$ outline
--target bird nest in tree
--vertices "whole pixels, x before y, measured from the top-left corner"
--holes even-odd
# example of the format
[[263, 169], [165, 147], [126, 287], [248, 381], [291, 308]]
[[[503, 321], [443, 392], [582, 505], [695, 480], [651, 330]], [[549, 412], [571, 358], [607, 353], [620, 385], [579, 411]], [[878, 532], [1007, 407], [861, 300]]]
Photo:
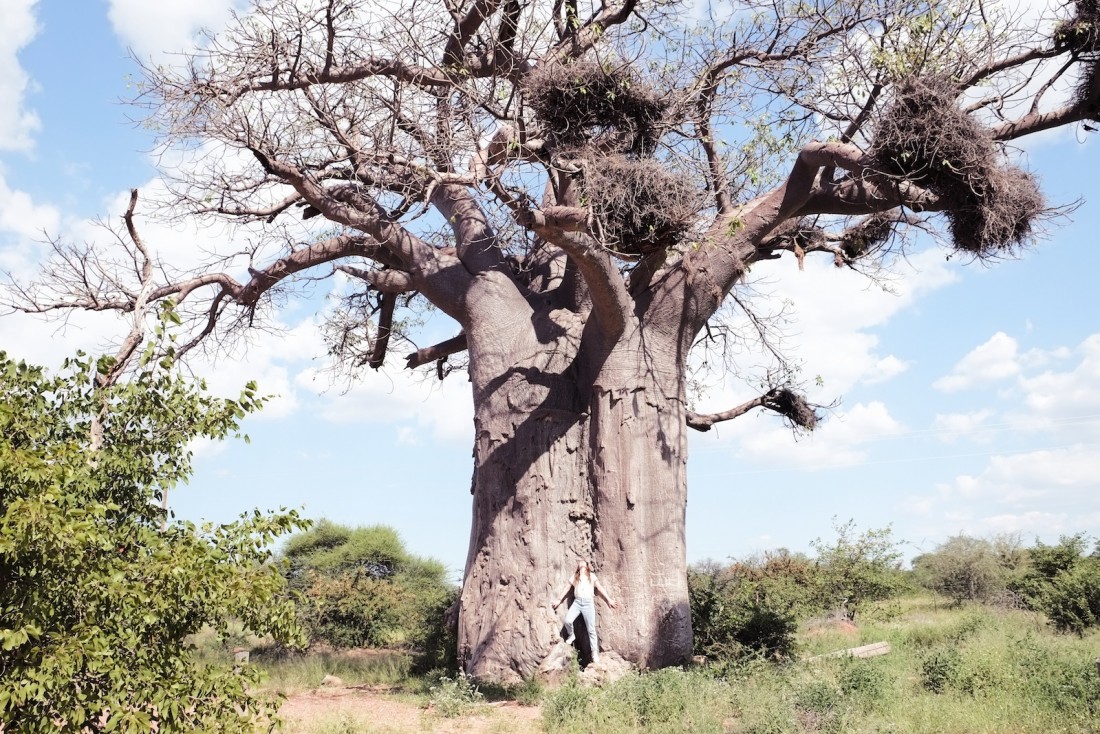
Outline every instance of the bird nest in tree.
[[765, 406], [785, 417], [792, 427], [796, 427], [811, 431], [816, 427], [819, 417], [814, 408], [803, 396], [786, 387], [782, 387], [773, 390], [765, 399]]
[[1044, 212], [1044, 201], [1034, 179], [1021, 169], [1007, 163], [988, 131], [956, 104], [957, 88], [951, 80], [943, 77], [930, 77], [911, 80], [898, 86], [894, 100], [882, 111], [875, 125], [870, 152], [880, 168], [930, 191], [943, 201], [955, 247], [979, 257], [990, 257], [1011, 252], [1031, 239], [1033, 222]]
[[1058, 24], [1054, 31], [1054, 39], [1057, 46], [1061, 49], [1074, 50], [1079, 52], [1094, 53], [1100, 50], [1100, 0], [1074, 0], [1073, 4], [1075, 11], [1073, 17]]
[[649, 153], [655, 149], [668, 103], [651, 87], [636, 77], [627, 68], [609, 68], [597, 62], [577, 61], [566, 64], [554, 62], [538, 66], [528, 74], [524, 82], [525, 101], [550, 134], [566, 146], [578, 146], [614, 134], [623, 138], [617, 148], [638, 153]]
[[890, 237], [898, 220], [895, 216], [883, 213], [877, 213], [866, 217], [844, 232], [840, 244], [842, 250], [849, 260], [856, 260], [870, 253], [877, 251]]
[[701, 204], [701, 195], [687, 175], [668, 170], [664, 162], [652, 159], [636, 159], [622, 156], [588, 159], [580, 186], [582, 201], [592, 213], [594, 234], [611, 250], [622, 255], [639, 256], [678, 245], [688, 233]]
[[1055, 44], [1059, 49], [1073, 51], [1087, 66], [1075, 95], [1075, 104], [1086, 106], [1089, 119], [1100, 122], [1100, 0], [1075, 0], [1073, 4], [1075, 11], [1073, 17], [1061, 23], [1055, 28], [1054, 37]]

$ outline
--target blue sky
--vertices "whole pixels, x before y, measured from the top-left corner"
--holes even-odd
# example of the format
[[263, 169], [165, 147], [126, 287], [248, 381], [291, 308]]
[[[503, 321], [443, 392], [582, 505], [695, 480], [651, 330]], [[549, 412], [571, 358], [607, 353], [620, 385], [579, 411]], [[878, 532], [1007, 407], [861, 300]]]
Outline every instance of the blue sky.
[[[797, 308], [788, 339], [818, 402], [841, 401], [818, 431], [797, 441], [772, 417], [754, 414], [691, 438], [689, 467], [688, 560], [737, 556], [780, 546], [803, 550], [817, 536], [829, 536], [832, 517], [868, 528], [891, 524], [910, 555], [927, 550], [954, 533], [1021, 532], [1026, 540], [1100, 530], [1100, 329], [1095, 281], [1100, 265], [1096, 234], [1100, 229], [1097, 141], [1076, 127], [1043, 136], [1026, 147], [1026, 162], [1040, 177], [1051, 202], [1081, 204], [1068, 218], [1050, 223], [1045, 241], [1018, 260], [986, 266], [945, 259], [945, 251], [918, 242], [886, 291], [825, 261], [808, 261], [805, 273], [792, 261], [778, 261], [759, 274], [759, 288]], [[458, 375], [441, 384], [415, 379], [393, 367], [345, 391], [324, 375], [315, 311], [322, 295], [293, 303], [279, 316], [284, 334], [260, 336], [237, 358], [195, 368], [228, 395], [250, 378], [278, 397], [245, 427], [253, 442], [196, 446], [196, 478], [171, 496], [178, 516], [224, 521], [253, 508], [304, 507], [305, 514], [351, 524], [387, 523], [397, 528], [413, 551], [440, 558], [459, 576], [468, 541], [471, 422], [467, 383]], [[134, 94], [127, 48], [144, 58], [170, 62], [166, 51], [185, 47], [202, 25], [216, 27], [225, 20], [232, 0], [86, 0], [1, 0], [0, 47], [0, 267], [26, 275], [45, 254], [44, 232], [74, 240], [102, 238], [91, 220], [121, 214], [129, 187], [155, 192], [159, 186], [148, 134], [130, 120], [140, 112], [121, 102]], [[114, 319], [76, 314], [67, 325], [16, 317], [0, 318], [0, 350], [52, 365], [78, 347], [102, 348], [120, 329]], [[216, 246], [220, 232], [145, 220], [140, 223], [145, 237], [165, 260], [194, 258], [200, 247]], [[719, 381], [697, 403], [698, 410], [724, 410], [750, 394], [734, 382]], [[435, 322], [430, 328], [446, 337], [455, 327]]]

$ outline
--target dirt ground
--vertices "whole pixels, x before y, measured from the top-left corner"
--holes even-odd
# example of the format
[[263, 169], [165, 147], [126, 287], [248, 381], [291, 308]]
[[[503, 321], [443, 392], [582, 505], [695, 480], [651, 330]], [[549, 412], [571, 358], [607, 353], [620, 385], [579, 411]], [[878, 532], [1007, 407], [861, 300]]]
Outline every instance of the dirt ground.
[[289, 695], [280, 712], [286, 725], [284, 730], [290, 734], [398, 734], [406, 732], [430, 732], [440, 734], [523, 734], [539, 730], [540, 708], [523, 706], [511, 701], [480, 704], [468, 715], [448, 719], [431, 709], [424, 709], [417, 700], [397, 695], [382, 687], [351, 686], [336, 688], [323, 688]]

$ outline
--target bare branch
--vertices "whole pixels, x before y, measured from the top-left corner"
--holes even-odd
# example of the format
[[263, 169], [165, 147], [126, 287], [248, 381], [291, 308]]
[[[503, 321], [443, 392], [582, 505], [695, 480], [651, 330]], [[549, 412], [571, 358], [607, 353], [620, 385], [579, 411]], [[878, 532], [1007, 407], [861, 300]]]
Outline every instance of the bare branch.
[[757, 397], [726, 411], [710, 414], [699, 414], [687, 411], [687, 426], [702, 432], [709, 431], [715, 424], [737, 418], [756, 408], [761, 407], [778, 413], [786, 419], [792, 427], [812, 431], [820, 419], [815, 409], [822, 407], [811, 404], [803, 397], [787, 387], [776, 387]]

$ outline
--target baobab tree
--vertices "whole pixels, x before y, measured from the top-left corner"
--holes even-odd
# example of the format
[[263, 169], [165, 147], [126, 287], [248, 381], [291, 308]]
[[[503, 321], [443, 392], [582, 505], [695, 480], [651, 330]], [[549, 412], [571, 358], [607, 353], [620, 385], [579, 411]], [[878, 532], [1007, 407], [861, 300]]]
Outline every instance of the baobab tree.
[[[1049, 24], [1014, 16], [1015, 5], [984, 0], [743, 0], [690, 7], [660, 0], [448, 0], [377, 4], [363, 0], [253, 0], [252, 6], [180, 63], [145, 69], [139, 100], [174, 163], [164, 166], [174, 196], [163, 209], [240, 223], [251, 234], [248, 270], [213, 263], [201, 270], [144, 269], [96, 250], [60, 246], [38, 283], [11, 286], [12, 303], [25, 310], [116, 309], [170, 301], [189, 331], [177, 352], [219, 344], [261, 324], [295, 280], [336, 277], [357, 285], [328, 324], [332, 352], [346, 364], [379, 369], [401, 341], [415, 345], [405, 364], [446, 374], [455, 360], [465, 366], [471, 386], [475, 425], [472, 530], [457, 618], [460, 661], [473, 677], [508, 682], [533, 673], [560, 638], [550, 601], [576, 556], [592, 558], [619, 606], [600, 615], [603, 647], [645, 668], [679, 663], [692, 652], [685, 551], [687, 433], [760, 407], [808, 429], [818, 417], [782, 370], [748, 403], [711, 416], [690, 412], [686, 380], [694, 349], [711, 346], [726, 310], [752, 308], [742, 284], [750, 268], [781, 258], [827, 257], [839, 267], [864, 268], [889, 263], [913, 227], [937, 231], [945, 247], [977, 260], [1009, 256], [1032, 240], [1036, 221], [1051, 210], [1012, 145], [1024, 136], [1097, 118], [1100, 91], [1097, 1], [1074, 0]], [[420, 346], [400, 312], [428, 303], [457, 323], [453, 339]], [[289, 236], [292, 227], [308, 227], [309, 237]]]

